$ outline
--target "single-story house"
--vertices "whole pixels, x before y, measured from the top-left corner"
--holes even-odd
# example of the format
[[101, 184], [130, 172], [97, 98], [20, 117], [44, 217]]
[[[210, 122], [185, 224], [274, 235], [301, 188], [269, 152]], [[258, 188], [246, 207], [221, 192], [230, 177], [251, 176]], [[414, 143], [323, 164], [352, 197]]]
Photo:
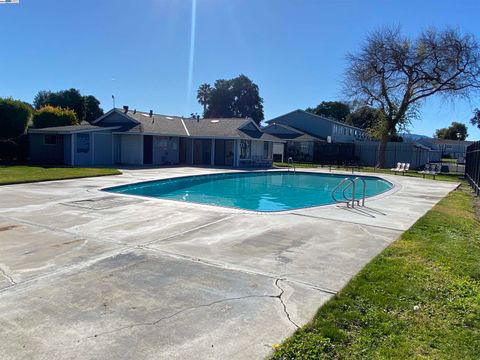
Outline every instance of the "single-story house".
[[285, 125], [325, 141], [335, 143], [352, 143], [355, 141], [363, 140], [367, 138], [365, 130], [357, 127], [346, 124], [337, 120], [316, 115], [306, 111], [299, 109], [269, 120], [265, 122], [269, 125], [276, 124]]
[[177, 164], [231, 166], [237, 167], [254, 166], [268, 166], [272, 165], [273, 143], [281, 140], [262, 131], [251, 118], [242, 118], [196, 119], [155, 114], [151, 111], [147, 113], [129, 109], [125, 105], [124, 109], [112, 109], [91, 124], [86, 124], [38, 129], [29, 129], [30, 155], [32, 162], [46, 164], [64, 164], [73, 166], [126, 165], [172, 165]]
[[274, 123], [271, 124], [263, 128], [263, 131], [276, 137], [284, 141], [284, 143], [275, 143], [273, 149], [273, 156], [275, 161], [285, 161], [290, 157], [298, 161], [312, 162], [314, 159], [315, 143], [324, 143], [326, 141], [311, 135], [287, 125]]

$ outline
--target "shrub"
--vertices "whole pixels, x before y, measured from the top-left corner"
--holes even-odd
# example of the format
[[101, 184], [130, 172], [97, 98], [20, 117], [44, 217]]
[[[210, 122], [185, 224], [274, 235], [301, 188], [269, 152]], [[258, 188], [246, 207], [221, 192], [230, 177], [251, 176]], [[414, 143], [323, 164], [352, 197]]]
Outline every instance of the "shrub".
[[33, 123], [35, 128], [42, 128], [73, 125], [78, 125], [78, 120], [75, 112], [69, 109], [65, 109], [51, 106], [45, 106], [39, 110], [35, 111], [33, 118]]
[[9, 139], [16, 138], [25, 133], [29, 121], [32, 115], [32, 110], [29, 105], [21, 101], [8, 98], [0, 98], [0, 139]]
[[0, 160], [13, 160], [17, 158], [18, 150], [18, 144], [15, 142], [11, 140], [7, 139], [0, 139]]

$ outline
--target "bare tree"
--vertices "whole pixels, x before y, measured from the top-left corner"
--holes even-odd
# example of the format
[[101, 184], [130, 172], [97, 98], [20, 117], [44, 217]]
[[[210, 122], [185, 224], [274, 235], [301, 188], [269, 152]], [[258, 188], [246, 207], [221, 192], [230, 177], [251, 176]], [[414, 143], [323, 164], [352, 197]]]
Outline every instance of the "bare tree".
[[433, 29], [422, 32], [416, 40], [402, 35], [399, 28], [384, 28], [368, 36], [359, 53], [347, 55], [348, 64], [344, 85], [344, 92], [356, 102], [381, 109], [385, 114], [381, 124], [377, 124], [374, 130], [380, 140], [380, 166], [385, 167], [385, 150], [389, 137], [396, 134], [397, 130], [406, 127], [412, 118], [417, 116], [419, 107], [427, 97], [441, 95], [448, 98], [459, 97], [468, 97], [471, 91], [480, 88], [480, 55], [479, 46], [475, 38], [469, 34], [460, 34], [457, 30], [449, 29], [441, 31]]

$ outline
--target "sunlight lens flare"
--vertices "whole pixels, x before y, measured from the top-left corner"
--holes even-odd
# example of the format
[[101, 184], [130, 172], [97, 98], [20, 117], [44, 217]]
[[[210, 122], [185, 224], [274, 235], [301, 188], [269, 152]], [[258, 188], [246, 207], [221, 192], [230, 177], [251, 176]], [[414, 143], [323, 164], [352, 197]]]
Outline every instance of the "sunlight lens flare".
[[185, 110], [187, 114], [190, 106], [191, 95], [192, 89], [194, 61], [195, 44], [196, 22], [196, 10], [197, 0], [192, 0], [191, 24], [190, 43], [188, 77], [187, 91], [186, 106]]

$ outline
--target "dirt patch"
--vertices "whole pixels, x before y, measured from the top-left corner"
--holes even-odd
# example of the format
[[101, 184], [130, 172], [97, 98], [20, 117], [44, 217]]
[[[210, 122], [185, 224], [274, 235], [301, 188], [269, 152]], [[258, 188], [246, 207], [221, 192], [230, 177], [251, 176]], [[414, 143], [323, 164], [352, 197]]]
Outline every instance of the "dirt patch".
[[18, 225], [7, 225], [5, 226], [0, 226], [0, 232], [5, 231], [7, 231], [18, 227]]

